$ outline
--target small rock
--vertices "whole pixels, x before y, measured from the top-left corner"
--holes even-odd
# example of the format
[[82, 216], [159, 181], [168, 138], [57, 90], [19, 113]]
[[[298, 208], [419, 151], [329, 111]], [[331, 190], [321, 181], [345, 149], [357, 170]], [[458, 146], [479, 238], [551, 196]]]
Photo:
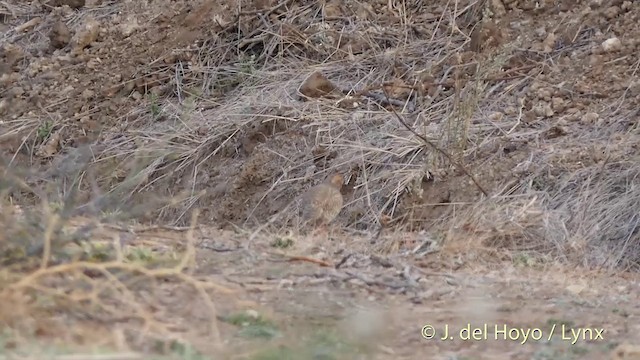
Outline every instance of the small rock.
[[621, 49], [622, 49], [622, 44], [618, 37], [614, 37], [604, 41], [602, 44], [602, 47], [605, 52], [610, 52], [617, 51]]
[[565, 119], [569, 121], [575, 121], [579, 120], [582, 116], [582, 114], [578, 108], [573, 107], [566, 110], [566, 114]]
[[[9, 107], [9, 103], [7, 99], [6, 98], [1, 100], [0, 101], [0, 114], [2, 114], [4, 115], [6, 111]], [[2, 120], [0, 120], [0, 124], [2, 124], [5, 122]]]
[[100, 59], [100, 58], [95, 57], [97, 58], [92, 58], [88, 61], [87, 62], [87, 68], [90, 69], [95, 70], [93, 69], [98, 69], [99, 65], [100, 67], [102, 63]]
[[521, 10], [525, 10], [526, 11], [530, 10], [534, 10], [536, 6], [536, 3], [532, 1], [523, 1], [520, 5]]
[[348, 109], [352, 110], [356, 109], [360, 106], [359, 102], [354, 99], [354, 98], [350, 96], [346, 96], [346, 97], [338, 101], [337, 104], [338, 107], [344, 109]]
[[509, 106], [504, 109], [504, 113], [511, 116], [517, 114], [518, 112], [518, 111], [515, 107], [511, 106]]
[[89, 89], [85, 89], [82, 93], [81, 95], [84, 100], [88, 100], [92, 98], [95, 94], [95, 92]]
[[21, 77], [19, 72], [14, 72], [7, 74], [8, 73], [3, 74], [0, 78], [0, 84], [7, 86], [11, 85], [20, 81]]
[[11, 44], [6, 44], [0, 48], [0, 52], [3, 56], [5, 61], [5, 65], [10, 69], [19, 61], [25, 58], [27, 55], [26, 51], [21, 47], [17, 45]]
[[533, 109], [534, 113], [538, 116], [547, 117], [553, 116], [554, 112], [552, 109], [550, 104], [546, 102], [542, 101], [535, 105]]
[[589, 65], [592, 66], [596, 66], [601, 65], [604, 61], [604, 55], [594, 54], [589, 57]]
[[394, 78], [393, 80], [383, 85], [383, 88], [390, 98], [399, 99], [407, 99], [411, 94], [411, 87], [406, 84], [402, 79], [398, 78]]
[[133, 17], [129, 17], [119, 26], [121, 35], [125, 38], [127, 38], [137, 30], [140, 26], [138, 23], [137, 19]]
[[65, 96], [73, 92], [74, 91], [74, 87], [70, 85], [69, 85], [64, 88], [60, 90], [58, 94], [61, 95], [65, 95]]
[[557, 36], [553, 33], [549, 33], [545, 39], [542, 44], [544, 53], [550, 53], [554, 50]]
[[597, 8], [601, 6], [603, 0], [591, 0], [589, 6], [592, 8]]
[[541, 82], [533, 80], [535, 81], [531, 84], [530, 89], [532, 91], [536, 91], [543, 87], [543, 84]]
[[100, 31], [100, 23], [90, 17], [84, 24], [80, 30], [76, 33], [72, 40], [74, 52], [78, 52], [89, 46], [96, 41]]
[[505, 16], [506, 14], [506, 10], [504, 5], [502, 1], [500, 0], [491, 0], [491, 9], [494, 15], [499, 18]]
[[565, 126], [559, 125], [555, 125], [548, 129], [545, 134], [547, 138], [551, 139], [567, 135], [569, 131], [567, 127]]
[[257, 319], [261, 316], [259, 314], [256, 310], [250, 309], [249, 309], [245, 311], [245, 314], [249, 317], [253, 319]]
[[583, 292], [586, 288], [587, 287], [583, 284], [574, 284], [567, 286], [566, 290], [573, 294], [574, 295], [578, 295]]
[[590, 113], [586, 113], [582, 118], [582, 122], [589, 124], [594, 124], [598, 121], [599, 117], [599, 116], [597, 113], [593, 112], [588, 112]]
[[69, 29], [66, 24], [62, 21], [57, 21], [53, 26], [49, 36], [51, 46], [55, 49], [59, 49], [63, 48], [68, 45], [71, 39], [71, 33]]
[[337, 18], [341, 17], [345, 10], [343, 8], [340, 3], [334, 2], [328, 2], [323, 8], [323, 16], [326, 18]]
[[150, 89], [149, 92], [155, 96], [156, 96], [160, 97], [169, 92], [169, 87], [166, 85], [158, 85], [160, 86], [155, 86]]
[[298, 90], [301, 94], [307, 97], [312, 98], [317, 98], [325, 96], [334, 93], [338, 92], [338, 91], [334, 84], [329, 80], [320, 72], [314, 72], [304, 81]]
[[501, 112], [495, 112], [490, 115], [489, 114], [489, 119], [492, 121], [496, 122], [500, 121], [504, 118], [504, 114]]
[[[376, 13], [373, 7], [369, 4], [365, 2], [364, 3], [360, 3], [357, 5], [356, 14], [358, 20], [367, 20], [375, 18], [376, 14]], [[428, 14], [424, 14], [427, 16], [428, 18]]]
[[557, 97], [553, 97], [551, 101], [552, 103], [552, 108], [556, 113], [561, 112], [565, 109], [566, 105], [566, 104], [563, 98]]
[[44, 158], [51, 158], [59, 152], [61, 146], [62, 134], [60, 129], [54, 133], [50, 135], [46, 142], [41, 145], [36, 152], [36, 156], [37, 155]]
[[22, 87], [18, 86], [14, 87], [13, 87], [8, 90], [5, 95], [9, 98], [13, 98], [21, 96], [25, 93], [25, 91]]
[[81, 7], [85, 6], [85, 0], [52, 0], [49, 4], [49, 5], [59, 7], [66, 5], [73, 9], [77, 9]]
[[604, 11], [604, 16], [608, 19], [610, 20], [616, 17], [620, 14], [621, 10], [619, 7], [615, 6], [611, 6]]
[[552, 90], [548, 88], [540, 88], [537, 92], [537, 94], [536, 94], [538, 98], [539, 99], [547, 101], [550, 101], [552, 96]]

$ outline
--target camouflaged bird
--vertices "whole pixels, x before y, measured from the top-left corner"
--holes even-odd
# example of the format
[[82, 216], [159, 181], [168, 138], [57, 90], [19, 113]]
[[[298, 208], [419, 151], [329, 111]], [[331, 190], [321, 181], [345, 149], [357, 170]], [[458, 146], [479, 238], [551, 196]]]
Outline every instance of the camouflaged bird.
[[326, 226], [335, 219], [340, 212], [343, 206], [343, 198], [340, 190], [344, 182], [344, 177], [340, 174], [334, 174], [326, 179], [323, 183], [317, 185], [309, 189], [304, 195], [302, 199], [303, 213], [303, 218], [306, 224], [313, 226]]

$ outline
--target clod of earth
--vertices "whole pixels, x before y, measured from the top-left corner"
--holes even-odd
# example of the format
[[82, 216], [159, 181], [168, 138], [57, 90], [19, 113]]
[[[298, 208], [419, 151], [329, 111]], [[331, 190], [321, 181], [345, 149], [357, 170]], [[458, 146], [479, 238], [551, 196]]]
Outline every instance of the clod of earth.
[[68, 45], [70, 41], [72, 36], [70, 31], [66, 24], [62, 21], [57, 21], [53, 26], [49, 36], [51, 46], [56, 49], [61, 49]]
[[318, 98], [332, 94], [337, 94], [342, 95], [342, 94], [337, 87], [320, 72], [317, 71], [313, 73], [303, 82], [298, 91], [303, 95], [310, 98]]

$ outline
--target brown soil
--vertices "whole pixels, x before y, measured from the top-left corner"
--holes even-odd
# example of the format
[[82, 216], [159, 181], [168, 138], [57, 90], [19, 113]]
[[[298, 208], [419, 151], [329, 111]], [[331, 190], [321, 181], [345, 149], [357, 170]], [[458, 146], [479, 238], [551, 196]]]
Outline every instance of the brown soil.
[[[160, 347], [177, 338], [211, 358], [299, 359], [364, 358], [394, 359], [497, 358], [521, 359], [640, 358], [638, 269], [640, 262], [638, 162], [640, 87], [640, 9], [631, 1], [347, 1], [156, 0], [152, 1], [4, 1], [0, 6], [0, 206], [2, 265], [0, 301], [21, 304], [10, 311], [0, 310], [0, 320], [9, 330], [2, 353], [28, 348], [34, 339], [44, 346], [63, 345], [83, 350], [104, 347], [125, 354], [177, 353]], [[472, 340], [428, 341], [420, 336], [421, 327], [430, 323], [439, 331], [483, 324], [535, 329], [547, 337], [553, 327], [604, 329], [603, 338], [569, 344], [559, 332], [551, 341]], [[326, 236], [300, 235], [300, 195], [335, 171], [344, 175], [344, 207]], [[245, 312], [246, 319], [237, 324], [224, 316]], [[84, 242], [104, 246], [77, 249]], [[198, 209], [197, 224], [189, 224]]]

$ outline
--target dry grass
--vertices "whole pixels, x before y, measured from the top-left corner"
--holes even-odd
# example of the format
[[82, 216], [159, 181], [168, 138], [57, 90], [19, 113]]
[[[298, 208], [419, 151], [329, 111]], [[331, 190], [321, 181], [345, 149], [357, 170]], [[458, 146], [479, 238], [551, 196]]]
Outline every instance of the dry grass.
[[579, 171], [563, 181], [557, 187], [548, 206], [556, 210], [570, 235], [564, 240], [571, 245], [572, 260], [589, 267], [608, 268], [637, 269], [640, 260], [638, 256], [639, 244], [639, 210], [640, 192], [636, 183], [640, 172], [636, 161], [625, 161]]
[[[421, 198], [425, 181], [447, 181], [456, 166], [398, 123], [377, 96], [358, 99], [366, 104], [353, 112], [340, 108], [335, 101], [299, 101], [296, 90], [308, 73], [319, 70], [341, 88], [353, 94], [366, 90], [375, 95], [385, 83], [401, 75], [412, 91], [399, 112], [410, 127], [454, 156], [473, 177], [490, 159], [483, 158], [483, 149], [501, 141], [527, 141], [537, 139], [547, 130], [520, 129], [523, 114], [503, 119], [499, 124], [485, 119], [494, 108], [529, 81], [529, 75], [491, 81], [511, 56], [523, 53], [518, 44], [510, 43], [487, 52], [472, 62], [450, 66], [473, 39], [449, 19], [453, 15], [485, 21], [484, 3], [465, 5], [455, 2], [446, 7], [439, 21], [430, 24], [433, 36], [426, 39], [408, 31], [406, 22], [380, 29], [364, 21], [351, 24], [347, 31], [369, 48], [365, 53], [355, 55], [313, 39], [334, 36], [330, 28], [317, 32], [315, 18], [321, 14], [311, 5], [290, 7], [285, 19], [310, 18], [310, 27], [294, 36], [283, 22], [274, 23], [251, 10], [240, 8], [239, 27], [254, 27], [264, 46], [255, 53], [252, 44], [225, 33], [192, 49], [194, 63], [187, 67], [178, 63], [173, 68], [176, 99], [149, 96], [140, 107], [124, 116], [133, 120], [134, 131], [107, 131], [97, 146], [61, 157], [56, 175], [67, 178], [71, 184], [60, 192], [65, 198], [74, 184], [89, 189], [92, 177], [97, 187], [108, 190], [78, 208], [117, 212], [150, 196], [172, 199], [155, 206], [154, 217], [177, 224], [186, 222], [190, 208], [208, 206], [220, 194], [247, 202], [247, 210], [240, 213], [235, 224], [246, 226], [263, 224], [277, 215], [276, 230], [293, 224], [295, 211], [282, 215], [282, 209], [307, 187], [334, 171], [344, 172], [353, 187], [341, 226], [370, 231], [378, 228], [383, 214], [397, 222], [423, 220], [412, 215], [412, 198]], [[609, 227], [629, 230], [623, 232], [628, 238], [633, 225], [617, 226], [605, 223], [572, 225], [580, 215], [566, 215], [604, 195], [584, 195], [584, 187], [558, 185], [593, 178], [586, 169], [584, 174], [555, 179], [549, 188], [561, 186], [563, 192], [528, 194], [527, 177], [521, 178], [515, 202], [492, 189], [491, 195], [500, 197], [475, 204], [471, 212], [490, 214], [493, 210], [507, 214], [526, 197], [550, 216], [571, 219], [559, 226], [573, 238], [561, 240], [567, 234], [540, 237], [540, 233], [559, 232], [544, 219], [537, 230], [522, 236], [529, 242], [532, 235], [549, 246], [533, 246], [562, 252], [567, 244], [600, 244], [598, 240], [587, 240]], [[477, 66], [474, 76], [449, 88], [440, 86], [432, 97], [416, 92], [422, 74], [442, 75], [436, 82], [443, 83], [452, 72], [463, 72], [470, 66]], [[252, 167], [239, 165], [235, 159], [256, 127], [274, 140], [258, 140], [254, 147], [261, 156]], [[9, 124], [7, 135], [28, 133], [25, 139], [36, 139], [39, 121], [22, 118]], [[315, 147], [336, 155], [327, 166], [318, 166], [311, 151]], [[92, 10], [90, 16], [101, 18], [117, 10], [107, 5]], [[484, 226], [500, 228], [510, 222], [495, 214]], [[411, 12], [404, 4], [396, 15], [406, 20]], [[139, 211], [127, 211], [127, 216], [149, 215], [147, 206]], [[284, 139], [283, 132], [302, 133], [297, 137]], [[600, 265], [620, 261], [591, 259]], [[542, 159], [536, 171], [543, 173], [546, 160]], [[70, 25], [81, 23], [77, 17], [67, 19]], [[246, 54], [238, 53], [238, 47], [246, 46]], [[166, 65], [155, 64], [155, 71]], [[277, 6], [267, 12], [281, 11]], [[544, 58], [537, 66], [546, 66]]]
[[[469, 61], [463, 57], [473, 41], [471, 32], [486, 14], [487, 1], [447, 2], [437, 21], [420, 21], [420, 3], [398, 2], [376, 20], [350, 21], [338, 26], [325, 21], [320, 4], [285, 1], [261, 12], [238, 5], [228, 19], [220, 15], [215, 25], [189, 24], [199, 38], [186, 45], [177, 40], [158, 51], [123, 84], [155, 74], [166, 80], [169, 92], [142, 94], [134, 106], [118, 108], [118, 115], [92, 144], [60, 151], [46, 171], [21, 171], [17, 155], [25, 154], [34, 168], [38, 150], [89, 113], [105, 112], [111, 99], [66, 117], [49, 113], [67, 101], [60, 93], [39, 114], [29, 113], [1, 122], [0, 140], [21, 137], [17, 151], [0, 165], [1, 222], [8, 225], [1, 239], [0, 302], [21, 304], [0, 316], [5, 325], [32, 334], [40, 332], [39, 317], [63, 324], [100, 323], [99, 331], [117, 347], [122, 336], [142, 349], [155, 339], [182, 339], [187, 331], [210, 332], [215, 347], [220, 345], [217, 304], [232, 291], [219, 280], [194, 276], [196, 209], [203, 209], [202, 222], [235, 227], [252, 239], [263, 231], [273, 237], [298, 228], [296, 199], [304, 190], [337, 170], [345, 175], [347, 188], [345, 210], [336, 225], [349, 233], [371, 237], [383, 226], [387, 237], [370, 252], [398, 254], [400, 237], [420, 229], [428, 240], [442, 238], [444, 253], [466, 256], [482, 264], [493, 261], [531, 259], [537, 264], [559, 263], [598, 268], [637, 269], [640, 259], [638, 163], [635, 150], [639, 128], [629, 125], [632, 114], [621, 115], [622, 103], [599, 110], [617, 115], [585, 132], [576, 125], [560, 140], [549, 136], [561, 125], [526, 122], [524, 97], [536, 77], [569, 52], [588, 52], [586, 40], [552, 53], [539, 54], [525, 49], [525, 39], [482, 50]], [[125, 231], [115, 231], [98, 241], [108, 221], [138, 220], [188, 226], [182, 246], [155, 245], [166, 250], [159, 261], [133, 262], [141, 248], [126, 243]], [[117, 13], [140, 11], [151, 25], [152, 12], [143, 5], [106, 2], [90, 11], [58, 14], [72, 29], [89, 17], [106, 21]], [[313, 71], [320, 71], [345, 92], [343, 99], [300, 100], [297, 88]], [[4, 32], [0, 44], [18, 43], [29, 52], [43, 51], [51, 16], [27, 33]], [[178, 291], [193, 297], [204, 313], [191, 314], [162, 295]], [[44, 15], [41, 10], [21, 4], [0, 12], [14, 17]], [[392, 98], [386, 90], [400, 78], [408, 96]], [[502, 71], [510, 60], [530, 56], [529, 63], [510, 72]], [[489, 115], [517, 103], [516, 113], [496, 120]], [[161, 59], [176, 51], [187, 58], [168, 65]], [[32, 205], [19, 214], [7, 212], [14, 202]], [[433, 193], [452, 191], [455, 197], [443, 203]], [[505, 154], [506, 143], [520, 146], [512, 157]], [[109, 329], [114, 319], [126, 323], [115, 332]], [[354, 109], [343, 106], [351, 100], [359, 103]], [[114, 46], [138, 39], [113, 41]], [[81, 215], [86, 223], [74, 224]]]
[[[602, 160], [572, 172], [556, 174], [547, 166], [529, 163], [535, 170], [516, 185], [507, 187], [502, 193], [472, 205], [469, 209], [459, 212], [453, 221], [444, 221], [439, 226], [448, 230], [448, 241], [466, 246], [495, 248], [528, 253], [533, 256], [545, 257], [550, 261], [583, 266], [587, 268], [636, 270], [638, 266], [638, 190], [636, 184], [639, 172], [635, 155], [629, 155], [631, 143], [622, 143], [612, 146], [606, 131], [594, 132], [589, 141], [597, 148], [601, 146], [607, 150], [607, 154], [601, 154]], [[532, 154], [532, 156], [553, 157], [559, 154]]]
[[[124, 231], [132, 231], [88, 218], [66, 218], [64, 209], [55, 209], [45, 200], [41, 211], [24, 211], [7, 203], [2, 206], [2, 222], [6, 228], [0, 239], [0, 255], [3, 267], [0, 273], [0, 301], [5, 304], [15, 304], [0, 311], [0, 322], [13, 332], [5, 334], [14, 348], [22, 349], [29, 346], [31, 335], [42, 338], [62, 336], [67, 343], [88, 342], [129, 352], [131, 345], [138, 351], [159, 344], [171, 348], [173, 342], [184, 343], [193, 332], [204, 331], [208, 333], [211, 349], [221, 351], [222, 345], [218, 324], [217, 301], [230, 295], [237, 299], [238, 292], [211, 276], [204, 278], [194, 274], [196, 253], [195, 248], [194, 231], [197, 221], [197, 210], [193, 215], [190, 227], [185, 230], [183, 243], [155, 241], [132, 242]], [[175, 291], [187, 297], [197, 311], [187, 311], [168, 295]], [[116, 354], [103, 357], [116, 359], [127, 354]], [[68, 327], [76, 328], [77, 332], [63, 330]]]

